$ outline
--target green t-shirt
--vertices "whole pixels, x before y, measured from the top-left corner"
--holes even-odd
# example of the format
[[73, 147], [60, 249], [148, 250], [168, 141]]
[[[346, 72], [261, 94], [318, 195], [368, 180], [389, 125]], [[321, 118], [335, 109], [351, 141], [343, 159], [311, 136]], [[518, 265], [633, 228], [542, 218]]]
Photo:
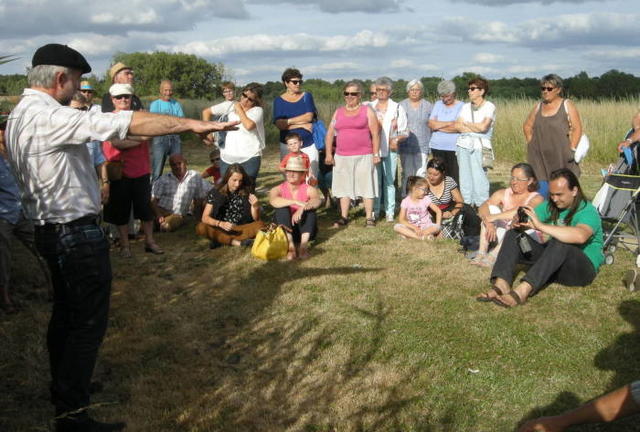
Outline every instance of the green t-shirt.
[[[575, 226], [581, 224], [589, 226], [593, 232], [592, 236], [582, 245], [578, 245], [593, 264], [596, 273], [604, 260], [603, 249], [603, 233], [600, 215], [595, 207], [589, 201], [584, 201], [578, 208], [571, 221], [570, 226]], [[544, 201], [535, 207], [535, 212], [540, 221], [546, 224], [551, 224], [549, 206], [549, 201]], [[566, 226], [564, 221], [570, 209], [565, 209], [560, 212], [558, 220], [553, 225]]]

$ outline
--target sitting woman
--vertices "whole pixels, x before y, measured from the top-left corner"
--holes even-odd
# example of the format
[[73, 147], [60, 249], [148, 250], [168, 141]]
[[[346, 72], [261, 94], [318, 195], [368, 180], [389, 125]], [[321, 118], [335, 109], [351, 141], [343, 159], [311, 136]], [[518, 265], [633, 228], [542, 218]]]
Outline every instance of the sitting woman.
[[297, 258], [304, 259], [308, 258], [308, 242], [314, 239], [317, 231], [317, 224], [316, 209], [321, 205], [322, 201], [319, 191], [305, 182], [307, 171], [305, 164], [301, 157], [290, 157], [285, 168], [286, 181], [275, 187], [269, 193], [269, 202], [275, 209], [275, 222], [289, 228], [287, 235], [289, 242], [288, 261]]
[[[538, 192], [538, 183], [532, 167], [527, 163], [518, 163], [511, 168], [510, 188], [501, 189], [493, 193], [490, 198], [481, 205], [478, 212], [482, 220], [479, 249], [477, 254], [472, 260], [472, 264], [484, 267], [492, 267], [500, 249], [501, 243], [505, 233], [510, 227], [519, 207], [527, 206], [534, 208], [545, 200]], [[493, 249], [489, 252], [491, 245]]]
[[[401, 209], [399, 215], [399, 223], [394, 226], [394, 231], [404, 238], [411, 238], [421, 240], [427, 239], [432, 240], [436, 234], [441, 230], [440, 226], [442, 213], [439, 207], [432, 203], [428, 195], [429, 188], [427, 180], [423, 177], [411, 176], [407, 179], [407, 185], [408, 193], [401, 203]], [[435, 224], [432, 222], [429, 210], [433, 211], [436, 216], [436, 220]]]
[[251, 193], [253, 182], [240, 164], [234, 163], [228, 167], [222, 182], [218, 185], [211, 189], [207, 197], [207, 202], [202, 215], [202, 222], [197, 225], [196, 233], [211, 239], [210, 248], [215, 248], [221, 245], [243, 246], [249, 246], [264, 224], [260, 220], [260, 207], [257, 197]]

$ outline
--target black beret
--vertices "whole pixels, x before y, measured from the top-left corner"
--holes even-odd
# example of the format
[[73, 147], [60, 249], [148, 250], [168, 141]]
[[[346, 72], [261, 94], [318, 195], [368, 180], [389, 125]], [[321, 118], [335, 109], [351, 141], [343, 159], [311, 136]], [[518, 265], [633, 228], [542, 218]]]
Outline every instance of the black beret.
[[37, 49], [33, 57], [32, 62], [33, 67], [40, 65], [49, 65], [62, 66], [82, 71], [83, 74], [91, 72], [91, 67], [83, 56], [77, 51], [65, 45], [57, 44], [47, 44]]

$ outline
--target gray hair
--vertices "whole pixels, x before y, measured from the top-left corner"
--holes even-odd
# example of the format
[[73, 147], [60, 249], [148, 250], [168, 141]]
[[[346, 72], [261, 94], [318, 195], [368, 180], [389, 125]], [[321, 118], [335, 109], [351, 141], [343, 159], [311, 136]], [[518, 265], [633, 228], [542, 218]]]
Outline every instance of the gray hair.
[[424, 87], [421, 81], [417, 79], [412, 79], [414, 80], [409, 81], [406, 86], [406, 91], [409, 92], [412, 87], [417, 86], [419, 87], [422, 92], [424, 89]]
[[54, 80], [57, 73], [61, 72], [70, 75], [71, 69], [62, 66], [52, 65], [39, 65], [29, 69], [27, 77], [29, 86], [33, 87], [52, 88], [54, 84]]
[[375, 82], [376, 86], [381, 86], [386, 87], [390, 90], [391, 90], [393, 85], [393, 81], [389, 78], [385, 76], [381, 77], [379, 77]]
[[363, 89], [362, 84], [358, 81], [357, 81], [353, 80], [355, 81], [350, 81], [345, 84], [343, 88], [343, 91], [346, 91], [347, 88], [352, 87], [357, 87], [359, 93], [362, 95], [363, 91]]
[[543, 76], [540, 82], [541, 85], [547, 83], [551, 84], [552, 86], [557, 88], [562, 89], [564, 88], [563, 83], [563, 81], [561, 77], [555, 74], [548, 74], [544, 76]]
[[440, 82], [439, 82], [437, 86], [437, 92], [439, 96], [447, 95], [455, 93], [456, 89], [455, 83], [452, 81], [448, 80], [444, 80]]

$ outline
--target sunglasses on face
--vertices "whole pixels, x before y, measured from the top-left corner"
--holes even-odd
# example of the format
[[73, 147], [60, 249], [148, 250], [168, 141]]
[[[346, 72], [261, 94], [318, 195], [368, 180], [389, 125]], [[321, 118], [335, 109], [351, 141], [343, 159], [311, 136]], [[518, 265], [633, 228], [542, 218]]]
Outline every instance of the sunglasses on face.
[[255, 99], [250, 98], [246, 93], [242, 93], [241, 96], [249, 100], [250, 102], [255, 103]]
[[287, 82], [294, 84], [295, 85], [300, 85], [304, 82], [303, 81], [302, 79], [292, 79]]
[[218, 158], [214, 158], [209, 161], [212, 163], [216, 163], [220, 161], [221, 160], [218, 156]]
[[130, 99], [131, 97], [131, 95], [117, 95], [119, 96], [114, 96], [114, 98], [118, 100], [125, 99]]
[[540, 88], [543, 92], [545, 91], [550, 92], [555, 89], [553, 88], [555, 87], [549, 87], [541, 86]]
[[342, 93], [344, 94], [342, 95], [347, 96], [355, 96], [353, 97], [359, 96], [360, 92], [348, 92], [346, 91]]
[[468, 91], [473, 91], [482, 89], [479, 87], [472, 87], [474, 86], [470, 87], [469, 86]]
[[83, 89], [85, 90], [80, 90], [81, 93], [92, 93], [95, 91], [91, 90]]

